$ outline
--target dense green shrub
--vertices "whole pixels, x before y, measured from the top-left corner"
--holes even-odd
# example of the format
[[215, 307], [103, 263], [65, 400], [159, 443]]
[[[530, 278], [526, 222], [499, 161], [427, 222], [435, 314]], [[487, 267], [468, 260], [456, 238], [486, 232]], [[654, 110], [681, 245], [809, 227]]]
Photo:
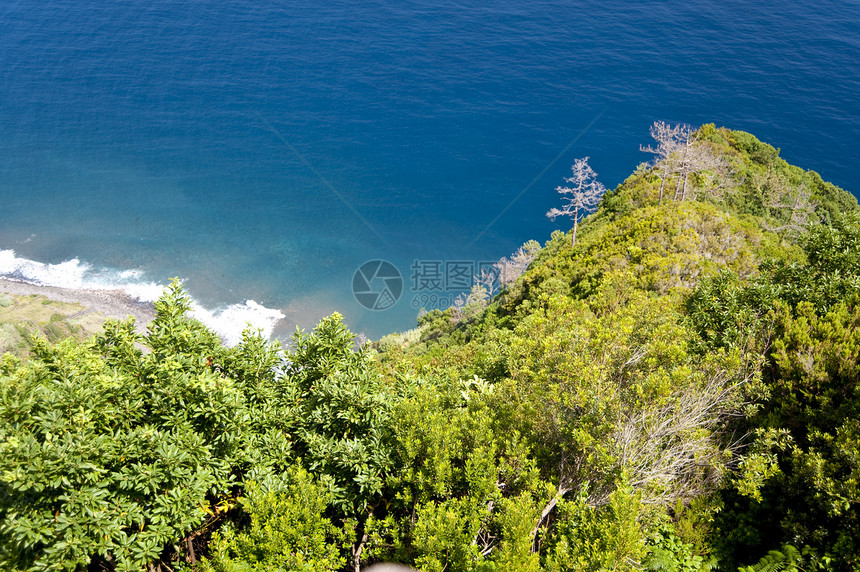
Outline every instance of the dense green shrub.
[[21, 366], [6, 358], [0, 382], [0, 464], [3, 468], [0, 513], [0, 563], [7, 569], [76, 569], [96, 560], [117, 569], [137, 570], [160, 558], [166, 546], [188, 535], [205, 520], [210, 507], [228, 495], [235, 480], [233, 470], [248, 413], [239, 386], [206, 366], [205, 357], [218, 342], [200, 326], [183, 318], [187, 302], [177, 286], [160, 303], [149, 339], [153, 352], [144, 355], [133, 346], [137, 339], [131, 322], [113, 325], [101, 339], [85, 345], [70, 340], [56, 345], [36, 338], [31, 359]]
[[[672, 184], [685, 192], [657, 205], [666, 174], [643, 164], [583, 222], [575, 243], [557, 231], [520, 277], [468, 315], [434, 311], [421, 316], [417, 329], [358, 347], [339, 314], [326, 318], [310, 333], [296, 332], [289, 352], [247, 331], [238, 347], [225, 348], [215, 334], [187, 316], [189, 300], [177, 283], [156, 304], [157, 316], [143, 336], [130, 321], [108, 323], [103, 333], [84, 343], [64, 339], [60, 321], [47, 321], [49, 338], [34, 336], [26, 362], [7, 354], [0, 361], [0, 568], [12, 570], [206, 570], [216, 572], [295, 570], [353, 570], [383, 560], [407, 563], [426, 571], [464, 572], [613, 570], [856, 569], [860, 564], [860, 425], [860, 304], [860, 222], [852, 196], [781, 159], [777, 150], [750, 135], [705, 125], [695, 135], [705, 152], [718, 155], [720, 171], [675, 175]], [[807, 219], [787, 210], [779, 201], [789, 194], [818, 204]], [[19, 324], [0, 329], [3, 337], [29, 330]]]
[[250, 525], [239, 529], [231, 522], [215, 534], [210, 549], [211, 557], [203, 561], [201, 570], [215, 572], [255, 572], [289, 570], [299, 572], [319, 572], [340, 570], [346, 563], [341, 547], [345, 540], [343, 533], [324, 515], [331, 499], [329, 491], [301, 467], [292, 467], [284, 475], [261, 482], [248, 482], [241, 505], [250, 518]]

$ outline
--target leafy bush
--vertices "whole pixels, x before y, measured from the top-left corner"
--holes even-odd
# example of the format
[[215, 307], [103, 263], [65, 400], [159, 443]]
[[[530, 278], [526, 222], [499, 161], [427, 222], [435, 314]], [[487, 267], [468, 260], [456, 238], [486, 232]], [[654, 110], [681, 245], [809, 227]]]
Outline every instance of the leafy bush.
[[202, 562], [201, 570], [215, 572], [255, 572], [289, 570], [299, 572], [318, 572], [339, 570], [346, 564], [341, 548], [345, 540], [343, 532], [333, 525], [325, 515], [330, 500], [330, 491], [301, 467], [292, 467], [282, 476], [268, 479], [264, 483], [248, 482], [241, 504], [251, 523], [242, 530], [230, 523], [214, 534], [210, 548], [211, 558]]
[[[220, 344], [215, 336], [184, 316], [189, 302], [177, 284], [158, 304], [158, 313], [145, 340], [138, 340], [132, 321], [112, 324], [100, 338], [84, 345], [68, 340], [53, 346], [44, 339], [35, 338], [32, 358], [25, 364], [7, 364], [0, 377], [0, 464], [3, 468], [0, 501], [0, 565], [8, 569], [78, 569], [96, 561], [121, 570], [138, 570], [162, 557], [166, 547], [187, 536], [207, 519], [212, 507], [230, 495], [242, 449], [241, 444], [249, 416], [240, 385], [207, 366], [206, 356], [219, 353]], [[146, 341], [152, 351], [144, 355], [134, 345]]]

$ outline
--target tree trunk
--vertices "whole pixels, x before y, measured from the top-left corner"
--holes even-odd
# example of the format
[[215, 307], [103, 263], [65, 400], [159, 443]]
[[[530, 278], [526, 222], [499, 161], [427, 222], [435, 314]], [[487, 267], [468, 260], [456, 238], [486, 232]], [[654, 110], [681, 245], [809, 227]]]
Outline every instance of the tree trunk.
[[665, 184], [666, 184], [666, 180], [669, 175], [668, 158], [665, 160], [661, 180], [661, 185], [659, 195], [658, 205], [661, 205], [663, 200]]
[[688, 197], [688, 186], [689, 172], [687, 172], [684, 177], [683, 186], [682, 201], [686, 201]]
[[364, 546], [368, 539], [367, 533], [364, 533], [361, 539], [358, 543], [353, 550], [353, 558], [354, 572], [360, 572], [360, 566], [361, 556]]
[[679, 173], [678, 176], [678, 182], [676, 186], [675, 193], [673, 198], [673, 202], [678, 202], [680, 194], [681, 187], [683, 182], [683, 178], [681, 173]]
[[193, 535], [189, 535], [186, 540], [186, 544], [188, 552], [189, 563], [190, 563], [194, 572], [197, 572], [197, 562], [195, 553], [193, 545]]
[[548, 517], [557, 504], [560, 499], [564, 497], [565, 494], [571, 490], [570, 488], [560, 485], [557, 493], [544, 508], [537, 524], [531, 533], [532, 537], [532, 552], [536, 551], [537, 534], [542, 526], [546, 521]]

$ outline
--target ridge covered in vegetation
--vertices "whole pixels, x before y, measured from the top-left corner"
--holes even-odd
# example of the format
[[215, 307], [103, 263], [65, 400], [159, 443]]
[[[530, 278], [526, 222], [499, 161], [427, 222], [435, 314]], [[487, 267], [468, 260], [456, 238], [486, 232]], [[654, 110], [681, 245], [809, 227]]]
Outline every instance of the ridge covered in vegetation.
[[68, 337], [73, 337], [82, 341], [89, 336], [102, 330], [102, 325], [108, 318], [95, 311], [91, 311], [82, 305], [52, 300], [46, 297], [37, 295], [14, 295], [3, 292], [0, 284], [0, 354], [8, 352], [23, 357], [29, 352], [28, 337], [37, 330], [53, 343]]
[[542, 248], [533, 241], [500, 265], [501, 292], [483, 281], [454, 309], [422, 315], [417, 329], [358, 347], [338, 314], [325, 319], [310, 333], [297, 333], [287, 351], [248, 332], [240, 346], [225, 348], [214, 334], [186, 316], [188, 300], [178, 283], [157, 304], [157, 316], [142, 337], [130, 321], [110, 323], [102, 334], [82, 343], [33, 337], [30, 357], [2, 356], [0, 377], [0, 568], [14, 570], [357, 570], [377, 561], [401, 562], [425, 571], [698, 570], [853, 570], [860, 567], [860, 436], [858, 374], [860, 363], [860, 217], [854, 197], [811, 172], [786, 164], [773, 148], [749, 134], [707, 125], [694, 132], [654, 131], [672, 145], [607, 195], [572, 240], [558, 231]]

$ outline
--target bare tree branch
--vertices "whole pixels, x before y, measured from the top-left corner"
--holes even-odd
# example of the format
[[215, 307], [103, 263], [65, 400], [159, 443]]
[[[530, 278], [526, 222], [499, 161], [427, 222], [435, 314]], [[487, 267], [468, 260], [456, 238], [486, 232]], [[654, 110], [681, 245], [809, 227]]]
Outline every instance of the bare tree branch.
[[661, 183], [658, 204], [662, 204], [666, 182], [676, 170], [680, 152], [687, 144], [693, 131], [689, 125], [683, 124], [672, 126], [665, 122], [657, 121], [651, 126], [650, 133], [657, 143], [657, 146], [640, 146], [640, 151], [656, 154], [654, 165], [660, 168]]
[[688, 125], [680, 124], [673, 126], [661, 121], [656, 121], [649, 130], [658, 145], [640, 146], [641, 151], [655, 154], [653, 166], [658, 169], [661, 182], [658, 204], [662, 204], [667, 181], [674, 175], [677, 179], [672, 202], [697, 199], [699, 194], [703, 192], [719, 198], [726, 189], [736, 183], [730, 176], [731, 172], [730, 165], [705, 142], [698, 140], [698, 132]]
[[508, 259], [504, 257], [499, 260], [494, 266], [497, 270], [500, 287], [504, 288], [512, 284], [521, 276], [536, 257], [541, 249], [540, 244], [536, 241], [532, 240], [521, 247]]
[[764, 226], [772, 232], [782, 232], [784, 237], [788, 235], [798, 235], [803, 233], [809, 224], [811, 215], [815, 212], [817, 206], [811, 199], [811, 194], [805, 183], [798, 186], [791, 186], [781, 188], [772, 194], [766, 205], [771, 208], [788, 210], [788, 220], [784, 225], [776, 227]]
[[545, 215], [553, 220], [559, 216], [571, 216], [574, 221], [574, 225], [571, 245], [575, 246], [578, 224], [578, 220], [599, 204], [600, 200], [606, 189], [597, 179], [597, 174], [588, 164], [589, 157], [574, 160], [572, 167], [573, 176], [565, 179], [571, 186], [560, 186], [556, 189], [560, 194], [564, 195], [563, 200], [567, 202], [561, 209], [553, 208]]

